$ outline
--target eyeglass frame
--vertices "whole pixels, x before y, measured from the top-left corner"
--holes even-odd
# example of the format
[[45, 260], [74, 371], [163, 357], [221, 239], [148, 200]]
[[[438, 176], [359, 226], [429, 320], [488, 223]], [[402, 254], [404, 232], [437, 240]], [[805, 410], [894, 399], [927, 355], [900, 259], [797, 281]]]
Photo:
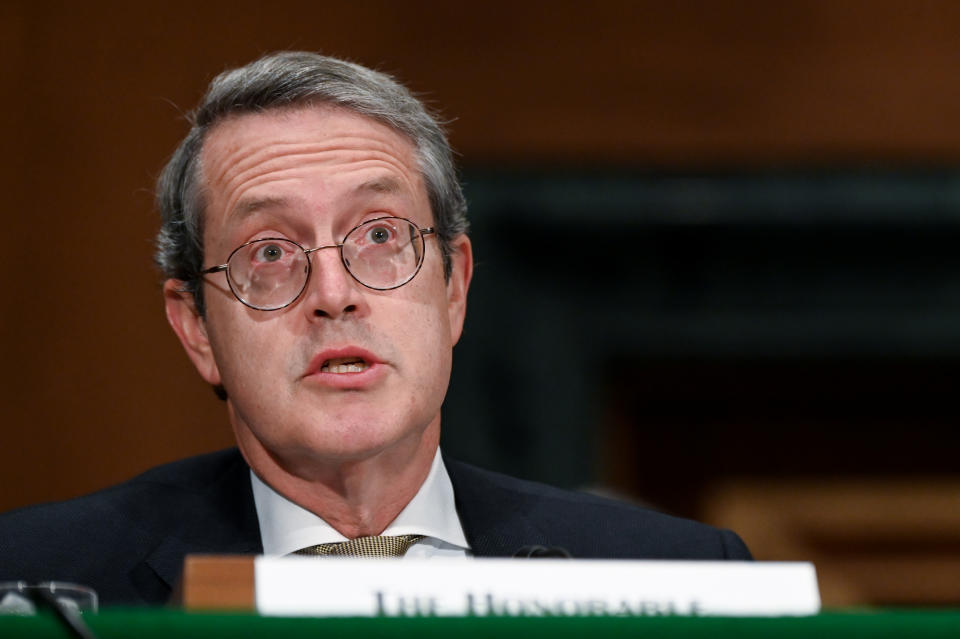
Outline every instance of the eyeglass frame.
[[[337, 248], [342, 265], [351, 278], [363, 286], [372, 290], [383, 291], [392, 290], [402, 287], [414, 279], [421, 269], [426, 255], [426, 236], [437, 234], [435, 227], [421, 227], [413, 221], [399, 216], [382, 216], [359, 223], [344, 234], [344, 242], [307, 249], [293, 239], [272, 237], [260, 238], [246, 242], [235, 248], [228, 257], [226, 262], [200, 271], [201, 278], [206, 275], [225, 271], [227, 282], [231, 292], [237, 300], [249, 308], [264, 312], [278, 311], [288, 307], [296, 302], [303, 294], [307, 287], [313, 268], [310, 258], [311, 254], [324, 249]], [[298, 247], [307, 258], [307, 273], [301, 288], [295, 296], [286, 304], [273, 308], [259, 308], [241, 298], [234, 288], [232, 280], [229, 274], [229, 262], [237, 252], [253, 244], [272, 240], [288, 242]], [[368, 285], [359, 279], [350, 269], [344, 257], [343, 250], [346, 239], [355, 231], [361, 227], [382, 220], [401, 220], [408, 223], [418, 231], [423, 247], [416, 267], [412, 274], [405, 280], [393, 286], [381, 288]]]

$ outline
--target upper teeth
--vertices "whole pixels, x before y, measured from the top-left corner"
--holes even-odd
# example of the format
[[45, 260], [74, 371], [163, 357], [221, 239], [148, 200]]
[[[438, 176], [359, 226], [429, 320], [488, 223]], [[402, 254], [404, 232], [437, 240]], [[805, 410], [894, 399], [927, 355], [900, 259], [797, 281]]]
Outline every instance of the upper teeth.
[[356, 357], [346, 357], [342, 358], [334, 358], [326, 361], [321, 368], [321, 372], [340, 373], [352, 373], [361, 372], [369, 367], [368, 363], [361, 359]]

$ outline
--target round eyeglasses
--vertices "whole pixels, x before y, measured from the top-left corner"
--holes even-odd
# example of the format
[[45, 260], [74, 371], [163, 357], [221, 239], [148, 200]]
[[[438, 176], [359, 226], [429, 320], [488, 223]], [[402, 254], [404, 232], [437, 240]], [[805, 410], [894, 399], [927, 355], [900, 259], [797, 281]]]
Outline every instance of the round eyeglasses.
[[363, 286], [375, 290], [391, 290], [404, 285], [415, 277], [423, 264], [425, 249], [425, 236], [436, 233], [433, 227], [421, 228], [408, 219], [396, 217], [381, 217], [364, 222], [349, 231], [341, 243], [307, 249], [292, 240], [280, 238], [263, 238], [246, 243], [233, 250], [226, 263], [201, 270], [202, 275], [225, 271], [230, 289], [237, 299], [250, 308], [265, 311], [279, 310], [295, 302], [305, 289], [312, 269], [309, 255], [322, 249], [337, 248], [342, 262], [348, 273]]

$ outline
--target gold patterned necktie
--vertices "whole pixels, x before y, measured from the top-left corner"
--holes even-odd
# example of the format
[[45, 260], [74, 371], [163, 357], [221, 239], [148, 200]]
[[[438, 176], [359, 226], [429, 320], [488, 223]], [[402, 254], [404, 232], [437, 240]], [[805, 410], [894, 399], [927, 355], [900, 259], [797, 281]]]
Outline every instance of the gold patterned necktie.
[[412, 545], [423, 539], [424, 535], [412, 535], [359, 537], [345, 542], [319, 544], [301, 549], [290, 554], [296, 555], [319, 556], [376, 557], [402, 557]]

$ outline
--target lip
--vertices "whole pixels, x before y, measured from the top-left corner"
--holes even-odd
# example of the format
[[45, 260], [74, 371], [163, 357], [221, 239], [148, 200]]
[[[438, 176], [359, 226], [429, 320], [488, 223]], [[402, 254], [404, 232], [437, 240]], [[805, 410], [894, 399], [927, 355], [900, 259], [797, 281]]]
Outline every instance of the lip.
[[[318, 353], [311, 360], [303, 378], [322, 385], [334, 388], [362, 390], [375, 384], [385, 373], [386, 368], [384, 362], [368, 350], [354, 346], [347, 346], [338, 348], [326, 349]], [[361, 372], [340, 373], [322, 372], [322, 365], [328, 360], [338, 358], [353, 358], [362, 358], [369, 366]]]

